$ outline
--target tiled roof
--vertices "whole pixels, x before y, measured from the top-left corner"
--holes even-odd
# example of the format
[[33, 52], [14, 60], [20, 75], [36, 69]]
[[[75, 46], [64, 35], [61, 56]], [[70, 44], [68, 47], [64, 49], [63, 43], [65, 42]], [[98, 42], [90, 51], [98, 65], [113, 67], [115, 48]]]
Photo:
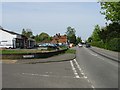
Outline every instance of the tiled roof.
[[65, 35], [61, 35], [57, 36], [54, 36], [52, 39], [51, 43], [66, 43], [67, 41], [67, 36]]

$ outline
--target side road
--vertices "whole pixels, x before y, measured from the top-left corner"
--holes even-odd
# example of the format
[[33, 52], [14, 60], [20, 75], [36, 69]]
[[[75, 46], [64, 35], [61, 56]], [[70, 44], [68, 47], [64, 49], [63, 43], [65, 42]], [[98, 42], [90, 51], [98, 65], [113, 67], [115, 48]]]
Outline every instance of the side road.
[[101, 48], [96, 47], [92, 47], [89, 49], [96, 53], [100, 55], [115, 61], [120, 62], [119, 59], [119, 55], [118, 54], [120, 53], [112, 51], [103, 49]]
[[72, 60], [77, 57], [75, 56], [77, 55], [73, 54], [65, 53], [67, 54], [62, 54], [54, 56], [48, 58], [38, 59], [28, 59], [14, 60], [2, 60], [2, 63], [7, 63], [8, 64], [12, 63], [21, 64], [25, 64], [23, 63], [27, 64], [32, 64], [41, 63], [45, 63], [49, 62], [47, 63], [52, 62], [60, 62], [70, 60]]

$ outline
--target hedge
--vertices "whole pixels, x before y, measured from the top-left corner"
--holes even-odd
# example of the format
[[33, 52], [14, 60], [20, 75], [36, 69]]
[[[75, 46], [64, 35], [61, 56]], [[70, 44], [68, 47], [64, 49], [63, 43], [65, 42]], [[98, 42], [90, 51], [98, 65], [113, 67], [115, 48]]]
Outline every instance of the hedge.
[[120, 52], [120, 38], [115, 38], [111, 39], [107, 44], [106, 42], [106, 49], [116, 51]]
[[92, 46], [97, 46], [95, 47], [103, 48], [109, 50], [116, 51], [120, 52], [120, 38], [114, 38], [108, 41], [109, 42], [103, 43], [102, 41], [92, 42], [91, 43]]

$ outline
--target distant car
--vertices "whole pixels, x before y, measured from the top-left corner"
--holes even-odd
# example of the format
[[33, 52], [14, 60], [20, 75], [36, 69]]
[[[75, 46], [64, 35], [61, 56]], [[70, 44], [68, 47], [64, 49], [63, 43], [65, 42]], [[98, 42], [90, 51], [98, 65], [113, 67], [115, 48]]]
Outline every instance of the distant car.
[[79, 43], [78, 46], [80, 47], [84, 46], [83, 45]]
[[86, 45], [86, 48], [92, 47], [91, 46], [88, 42]]

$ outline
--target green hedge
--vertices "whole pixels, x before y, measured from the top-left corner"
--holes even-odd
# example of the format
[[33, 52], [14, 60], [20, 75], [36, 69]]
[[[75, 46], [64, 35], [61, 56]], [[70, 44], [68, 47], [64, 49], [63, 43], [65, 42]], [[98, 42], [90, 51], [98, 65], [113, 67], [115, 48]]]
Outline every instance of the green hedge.
[[106, 49], [116, 51], [120, 52], [120, 38], [115, 38], [111, 39], [108, 43], [106, 43], [105, 47], [106, 45]]
[[95, 42], [91, 42], [91, 45], [94, 46], [101, 48], [103, 48], [109, 50], [116, 51], [120, 52], [120, 38], [114, 38], [108, 41], [109, 42], [104, 43], [101, 41]]
[[94, 46], [101, 48], [105, 48], [105, 46], [103, 42], [101, 41], [97, 41], [99, 42], [92, 42], [91, 45]]

